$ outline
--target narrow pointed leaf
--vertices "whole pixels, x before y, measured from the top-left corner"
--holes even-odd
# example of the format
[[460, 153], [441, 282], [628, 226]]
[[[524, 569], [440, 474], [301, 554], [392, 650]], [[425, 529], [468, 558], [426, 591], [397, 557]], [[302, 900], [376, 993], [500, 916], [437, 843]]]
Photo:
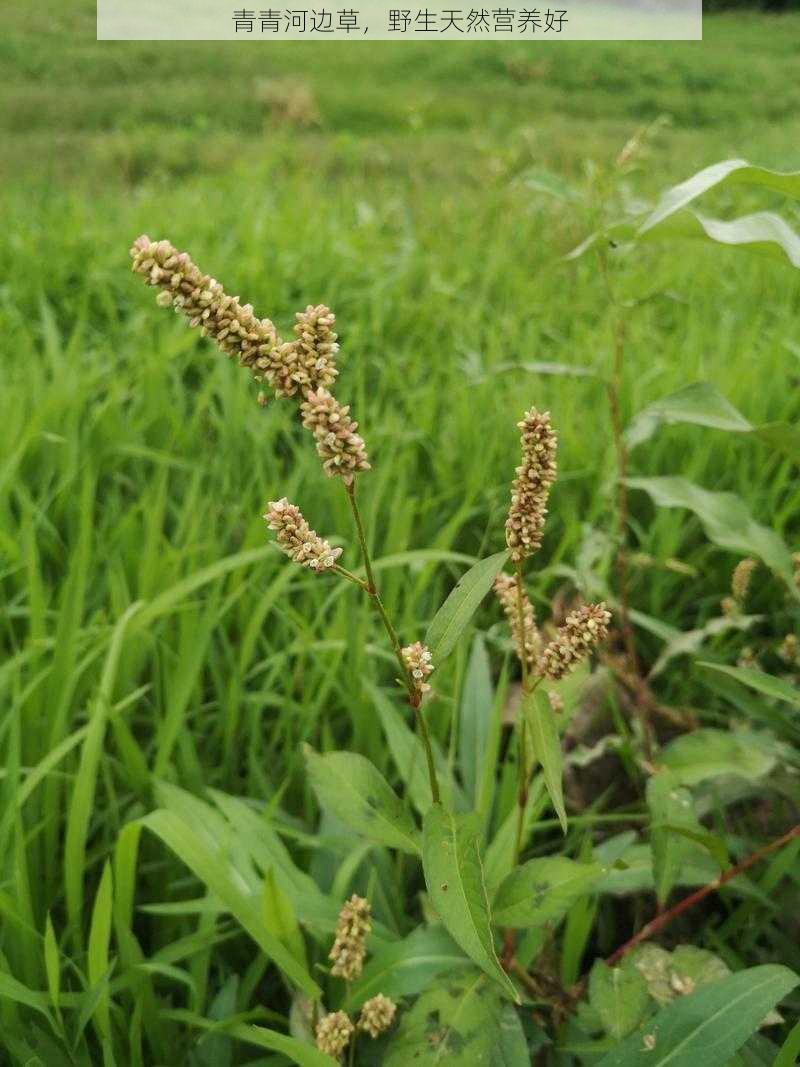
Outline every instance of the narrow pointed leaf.
[[770, 529], [756, 522], [739, 496], [732, 493], [708, 491], [681, 477], [666, 476], [650, 478], [630, 478], [625, 482], [629, 487], [645, 491], [657, 506], [685, 508], [692, 511], [700, 520], [709, 539], [721, 547], [743, 555], [756, 555], [785, 582], [794, 596], [800, 598], [800, 592], [794, 582], [794, 570], [791, 556], [784, 542]]
[[563, 757], [556, 718], [546, 693], [541, 688], [526, 696], [523, 710], [528, 726], [534, 758], [541, 766], [546, 787], [563, 832], [567, 833], [567, 817], [563, 797]]
[[141, 823], [158, 836], [182, 861], [234, 917], [255, 942], [275, 963], [293, 983], [312, 997], [320, 995], [319, 986], [285, 946], [264, 925], [259, 896], [250, 891], [248, 885], [219, 844], [215, 847], [196, 827], [173, 811], [159, 809], [144, 817]]
[[347, 825], [370, 840], [413, 854], [419, 854], [419, 836], [410, 813], [374, 765], [362, 755], [346, 752], [330, 752], [320, 755], [306, 745], [305, 754], [310, 781], [321, 806], [334, 814]]
[[727, 675], [749, 688], [775, 699], [785, 701], [800, 709], [800, 689], [779, 678], [772, 676], [753, 668], [736, 667], [704, 661], [697, 663], [700, 667]]
[[740, 159], [729, 159], [710, 165], [664, 193], [656, 207], [640, 225], [639, 232], [645, 233], [710, 190], [723, 184], [753, 184], [800, 199], [800, 172], [779, 172], [756, 166]]
[[508, 551], [502, 551], [475, 564], [461, 578], [433, 619], [426, 634], [425, 643], [431, 651], [433, 664], [438, 668], [453, 649], [508, 558]]
[[758, 1027], [766, 1016], [798, 983], [798, 977], [788, 968], [777, 965], [764, 965], [748, 969], [702, 987], [668, 1005], [602, 1059], [597, 1067], [698, 1067], [723, 1067]]
[[447, 930], [464, 951], [480, 968], [500, 985], [508, 996], [517, 999], [515, 988], [500, 965], [495, 949], [489, 905], [480, 852], [482, 831], [480, 819], [476, 814], [454, 815], [439, 805], [434, 805], [425, 816], [423, 834], [423, 864], [426, 883], [431, 903]]
[[634, 417], [624, 433], [629, 449], [649, 439], [661, 424], [688, 423], [733, 432], [748, 432], [752, 430], [752, 426], [713, 385], [707, 382], [697, 382], [689, 385], [649, 405]]

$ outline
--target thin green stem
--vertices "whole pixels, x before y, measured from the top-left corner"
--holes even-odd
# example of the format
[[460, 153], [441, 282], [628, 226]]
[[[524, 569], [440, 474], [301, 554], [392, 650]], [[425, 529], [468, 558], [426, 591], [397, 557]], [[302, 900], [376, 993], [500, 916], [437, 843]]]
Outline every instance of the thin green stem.
[[408, 672], [402, 654], [402, 648], [397, 632], [379, 595], [376, 584], [361, 514], [356, 500], [354, 483], [344, 483], [356, 527], [367, 579], [366, 583], [347, 572], [343, 576], [351, 576], [367, 593], [375, 605], [390, 641], [401, 672], [401, 677], [406, 687], [410, 705], [414, 710], [426, 756], [433, 802], [438, 804], [440, 800], [438, 781], [430, 738], [420, 707], [421, 696]]
[[368, 586], [366, 582], [355, 575], [351, 572], [335, 563], [332, 569], [337, 573], [349, 581], [358, 586], [368, 592]]
[[363, 523], [356, 499], [354, 480], [349, 483], [344, 483], [356, 527], [367, 577], [368, 592], [375, 595], [377, 591]]

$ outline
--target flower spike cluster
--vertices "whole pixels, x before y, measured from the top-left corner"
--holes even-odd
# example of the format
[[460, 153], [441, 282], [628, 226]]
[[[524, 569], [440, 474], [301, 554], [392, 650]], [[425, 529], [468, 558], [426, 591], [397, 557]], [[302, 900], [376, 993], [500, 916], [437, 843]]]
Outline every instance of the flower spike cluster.
[[316, 441], [317, 451], [322, 461], [323, 468], [328, 476], [340, 476], [346, 485], [352, 484], [355, 473], [370, 469], [364, 441], [357, 432], [358, 424], [349, 417], [349, 406], [340, 404], [333, 395], [324, 388], [308, 392], [301, 406], [303, 425], [312, 430]]
[[522, 593], [524, 634], [520, 634], [520, 622], [518, 596], [518, 581], [516, 575], [499, 574], [494, 583], [494, 591], [503, 608], [509, 623], [514, 644], [520, 661], [524, 659], [531, 668], [535, 666], [542, 647], [541, 637], [535, 619], [534, 610], [527, 594], [523, 589]]
[[555, 682], [563, 677], [590, 654], [593, 649], [607, 636], [610, 614], [602, 602], [598, 604], [584, 605], [569, 614], [563, 626], [559, 627], [555, 637], [542, 651], [538, 666], [538, 674]]
[[522, 463], [517, 468], [511, 492], [511, 504], [505, 527], [507, 544], [513, 561], [519, 561], [535, 552], [541, 545], [547, 510], [546, 506], [550, 487], [555, 479], [557, 438], [551, 427], [549, 412], [540, 413], [532, 407], [518, 424], [521, 431]]
[[316, 1045], [319, 1050], [338, 1060], [348, 1045], [356, 1027], [345, 1012], [338, 1011], [325, 1015], [318, 1023], [316, 1029]]
[[[366, 1033], [375, 1039], [392, 1025], [398, 1006], [389, 998], [379, 993], [368, 1000], [363, 1004], [357, 1027], [345, 1012], [340, 1011], [324, 1016], [316, 1026], [316, 1042], [317, 1048], [338, 1060], [358, 1030]], [[330, 973], [349, 982], [361, 976], [366, 950], [366, 940], [371, 930], [371, 908], [367, 900], [354, 894], [344, 904], [340, 912], [334, 944], [328, 957], [334, 962]]]
[[420, 697], [430, 690], [430, 685], [426, 680], [434, 670], [431, 653], [427, 646], [420, 642], [416, 642], [401, 649], [403, 660], [415, 690]]
[[294, 561], [317, 572], [331, 569], [342, 554], [342, 548], [334, 548], [311, 528], [296, 505], [291, 504], [284, 496], [281, 500], [270, 502], [264, 516], [270, 530], [275, 532], [277, 542], [282, 551]]
[[378, 994], [364, 1003], [358, 1023], [358, 1029], [369, 1033], [372, 1038], [376, 1038], [391, 1026], [396, 1015], [397, 1005], [390, 999], [382, 994]]
[[366, 939], [371, 930], [371, 908], [369, 902], [354, 893], [341, 909], [333, 946], [328, 956], [333, 962], [331, 973], [348, 981], [352, 981], [360, 976], [366, 952]]
[[198, 327], [217, 344], [224, 353], [253, 370], [255, 376], [259, 377], [260, 362], [268, 357], [278, 343], [276, 329], [270, 320], [257, 318], [250, 304], [242, 305], [238, 297], [228, 295], [218, 281], [201, 272], [187, 253], [178, 251], [168, 240], [153, 241], [145, 234], [134, 242], [130, 253], [133, 260], [133, 271], [141, 275], [148, 285], [161, 289], [156, 300], [161, 306], [172, 307], [187, 318], [191, 326]]
[[743, 605], [747, 597], [749, 591], [752, 575], [757, 566], [756, 560], [747, 557], [739, 561], [733, 572], [731, 583], [731, 591], [734, 599], [738, 605]]

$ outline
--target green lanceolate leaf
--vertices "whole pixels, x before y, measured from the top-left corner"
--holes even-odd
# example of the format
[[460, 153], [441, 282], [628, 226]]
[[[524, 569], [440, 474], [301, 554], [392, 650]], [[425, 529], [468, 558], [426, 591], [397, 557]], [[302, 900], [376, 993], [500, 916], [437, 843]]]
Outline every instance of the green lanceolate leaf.
[[661, 773], [650, 778], [647, 784], [647, 801], [653, 824], [651, 831], [651, 846], [653, 857], [653, 873], [656, 893], [659, 902], [662, 906], [677, 882], [687, 851], [687, 841], [672, 828], [679, 827], [697, 833], [703, 832], [694, 813], [691, 795], [687, 789], [680, 787], [677, 781], [668, 773]]
[[[432, 797], [425, 748], [420, 738], [407, 724], [396, 704], [386, 693], [377, 687], [365, 682], [365, 687], [373, 699], [392, 757], [413, 804], [422, 816], [431, 807]], [[449, 806], [457, 810], [466, 810], [468, 804], [459, 785], [454, 779], [450, 768], [435, 739], [430, 738], [442, 799]]]
[[556, 717], [546, 693], [540, 688], [525, 697], [523, 709], [530, 737], [534, 758], [541, 766], [546, 787], [563, 832], [567, 833], [567, 819], [563, 797], [563, 758]]
[[800, 594], [794, 582], [794, 571], [791, 556], [783, 541], [770, 529], [756, 522], [741, 499], [733, 493], [708, 491], [683, 478], [669, 476], [650, 478], [631, 478], [626, 480], [627, 486], [645, 491], [657, 506], [686, 508], [695, 513], [700, 520], [709, 539], [719, 546], [743, 555], [756, 555], [782, 579], [797, 598]]
[[95, 899], [89, 935], [87, 958], [87, 967], [90, 986], [99, 988], [100, 982], [104, 983], [103, 992], [99, 995], [94, 1013], [94, 1021], [99, 1034], [104, 1038], [109, 1037], [110, 1027], [110, 1000], [106, 978], [109, 970], [109, 950], [112, 916], [112, 906], [113, 894], [111, 866], [106, 862]]
[[779, 216], [770, 212], [760, 212], [739, 217], [733, 220], [723, 220], [710, 217], [693, 210], [688, 209], [672, 216], [655, 231], [640, 232], [640, 237], [650, 240], [655, 238], [670, 237], [707, 240], [730, 246], [746, 246], [748, 251], [782, 261], [787, 260], [793, 267], [800, 267], [800, 236]]
[[640, 225], [639, 232], [645, 233], [710, 190], [723, 184], [746, 184], [757, 185], [796, 198], [800, 198], [800, 172], [779, 172], [752, 165], [744, 160], [732, 159], [718, 162], [705, 168], [679, 184], [668, 189], [661, 197], [657, 206]]
[[402, 941], [387, 943], [372, 952], [360, 978], [353, 984], [344, 1005], [345, 1010], [357, 1010], [365, 1000], [379, 993], [395, 998], [414, 996], [428, 988], [440, 974], [449, 978], [462, 969], [474, 969], [474, 965], [442, 926], [418, 928]]
[[495, 950], [488, 899], [480, 853], [481, 823], [477, 814], [454, 815], [439, 805], [434, 805], [425, 816], [423, 832], [423, 862], [425, 878], [431, 903], [447, 930], [464, 951], [480, 968], [500, 985], [508, 996], [518, 999], [513, 985], [501, 967]]
[[474, 806], [476, 800], [484, 766], [491, 723], [493, 700], [493, 688], [489, 658], [483, 636], [477, 633], [474, 638], [461, 696], [458, 724], [458, 746], [461, 775], [468, 797]]
[[438, 1063], [449, 1067], [529, 1067], [530, 1057], [517, 1011], [482, 974], [473, 971], [460, 978], [436, 985], [421, 996], [410, 1010], [404, 1013], [385, 1060], [385, 1067], [435, 1067]]
[[661, 424], [688, 423], [733, 432], [749, 432], [753, 427], [718, 391], [714, 386], [706, 382], [697, 382], [689, 385], [649, 405], [634, 417], [624, 433], [629, 449], [649, 439]]
[[581, 863], [566, 857], [554, 856], [531, 860], [509, 874], [498, 889], [492, 907], [494, 921], [501, 927], [530, 928], [560, 921], [577, 899], [593, 890], [603, 876], [604, 870], [599, 864]]
[[483, 599], [489, 591], [495, 578], [502, 568], [508, 557], [506, 550], [478, 562], [463, 575], [433, 619], [426, 634], [425, 643], [431, 651], [433, 664], [438, 667], [451, 652]]
[[334, 814], [350, 827], [370, 840], [413, 854], [419, 854], [418, 833], [411, 815], [380, 773], [369, 760], [359, 754], [344, 752], [331, 752], [321, 755], [306, 745], [305, 750], [306, 763], [312, 786], [321, 806]]
[[277, 881], [271, 868], [265, 873], [262, 894], [262, 916], [266, 929], [286, 946], [303, 967], [307, 966], [305, 946], [295, 910], [292, 901], [283, 891]]
[[261, 902], [256, 892], [250, 892], [244, 879], [232, 863], [221, 843], [212, 841], [197, 828], [174, 811], [159, 809], [144, 817], [141, 823], [158, 836], [182, 861], [234, 917], [250, 936], [296, 986], [312, 997], [320, 996], [320, 989], [304, 967], [284, 944], [268, 930], [263, 921]]
[[732, 775], [754, 780], [762, 778], [771, 771], [776, 761], [776, 756], [761, 739], [760, 735], [747, 731], [730, 732], [711, 728], [702, 728], [677, 738], [664, 747], [658, 758], [658, 762], [670, 771], [674, 782], [679, 785], [691, 786], [710, 778], [727, 775]]
[[646, 981], [633, 964], [625, 960], [617, 967], [609, 967], [601, 960], [597, 960], [592, 969], [589, 981], [589, 1003], [597, 1013], [607, 1034], [618, 1040], [632, 1032], [642, 1020], [651, 1002]]
[[765, 965], [748, 969], [702, 987], [668, 1005], [601, 1060], [599, 1067], [695, 1067], [723, 1067], [758, 1027], [767, 1014], [798, 984], [798, 977], [785, 966]]
[[752, 668], [735, 667], [703, 661], [697, 664], [702, 668], [728, 675], [748, 687], [763, 694], [792, 704], [800, 709], [800, 689], [782, 680]]

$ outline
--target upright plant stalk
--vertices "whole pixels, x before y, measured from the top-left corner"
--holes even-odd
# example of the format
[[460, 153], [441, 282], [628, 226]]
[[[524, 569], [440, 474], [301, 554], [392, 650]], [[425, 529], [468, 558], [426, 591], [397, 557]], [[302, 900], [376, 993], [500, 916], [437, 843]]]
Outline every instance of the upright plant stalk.
[[517, 560], [516, 565], [517, 607], [519, 634], [519, 642], [522, 653], [520, 657], [522, 675], [518, 739], [519, 750], [518, 758], [517, 822], [514, 852], [514, 867], [518, 864], [522, 848], [525, 813], [528, 797], [527, 738], [527, 726], [525, 714], [525, 703], [529, 685], [529, 670], [526, 652], [526, 633], [523, 586], [523, 567], [522, 560]]
[[614, 294], [608, 268], [607, 252], [604, 247], [599, 252], [599, 260], [610, 303], [618, 312], [614, 335], [614, 345], [611, 375], [607, 383], [607, 394], [616, 461], [616, 542], [615, 567], [617, 576], [620, 625], [628, 667], [633, 683], [635, 707], [641, 723], [645, 758], [652, 763], [653, 751], [652, 725], [650, 720], [649, 705], [642, 692], [640, 667], [630, 615], [630, 604], [626, 545], [628, 516], [627, 475], [629, 454], [622, 427], [621, 398], [624, 363], [626, 325], [621, 305]]
[[440, 803], [440, 793], [430, 737], [425, 720], [420, 707], [421, 694], [410, 677], [402, 652], [402, 647], [395, 628], [380, 597], [376, 584], [362, 518], [356, 498], [354, 483], [345, 483], [348, 499], [354, 519], [368, 582], [363, 587], [376, 607], [384, 626], [401, 670], [401, 675], [408, 692], [409, 703], [414, 711], [421, 739], [425, 751], [432, 798], [434, 803]]

